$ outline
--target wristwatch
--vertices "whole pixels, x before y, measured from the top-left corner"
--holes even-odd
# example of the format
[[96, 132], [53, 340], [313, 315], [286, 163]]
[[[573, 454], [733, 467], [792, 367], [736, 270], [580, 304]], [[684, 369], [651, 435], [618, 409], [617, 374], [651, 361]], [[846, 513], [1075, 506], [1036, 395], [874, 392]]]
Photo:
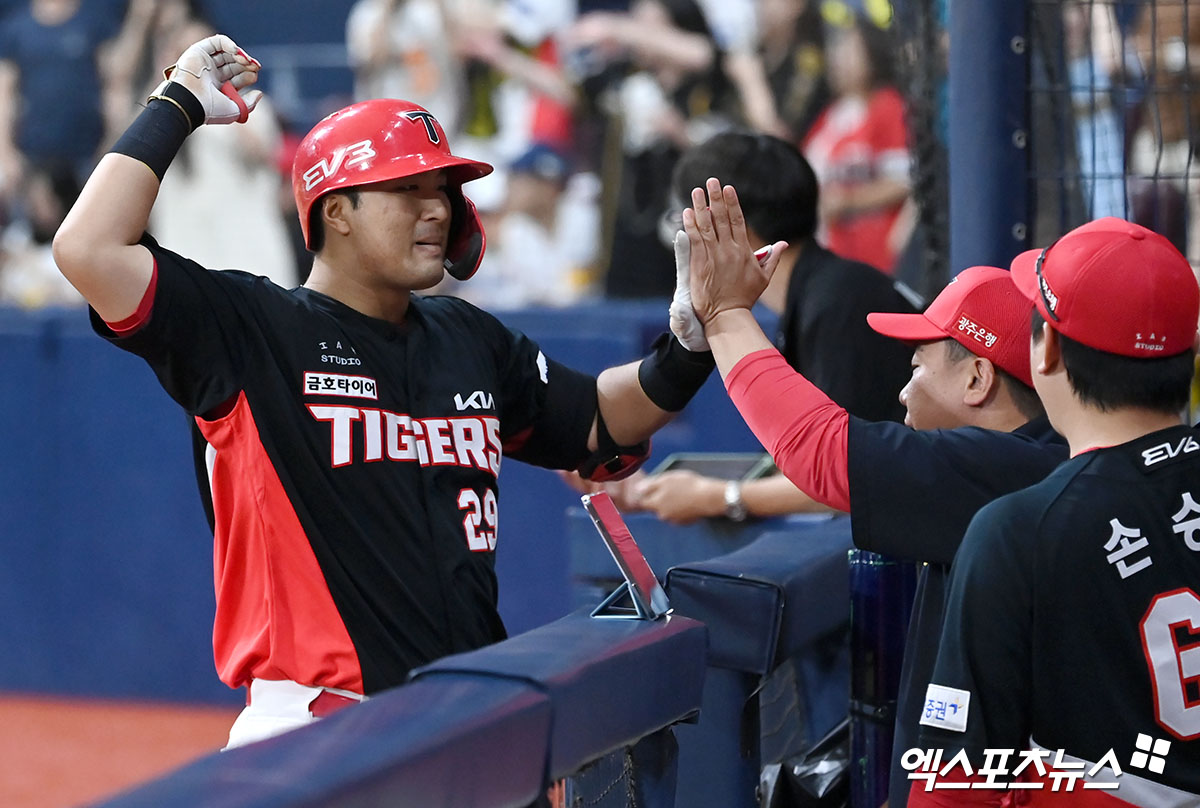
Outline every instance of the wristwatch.
[[731, 521], [742, 522], [748, 517], [748, 511], [742, 497], [741, 482], [732, 480], [726, 483], [724, 491], [725, 514]]

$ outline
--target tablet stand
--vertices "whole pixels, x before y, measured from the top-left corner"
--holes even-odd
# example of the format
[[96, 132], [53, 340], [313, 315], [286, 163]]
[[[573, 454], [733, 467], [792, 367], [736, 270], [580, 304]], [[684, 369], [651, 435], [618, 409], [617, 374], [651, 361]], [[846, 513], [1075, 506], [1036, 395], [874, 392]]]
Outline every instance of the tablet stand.
[[[654, 616], [645, 609], [638, 598], [633, 596], [628, 582], [623, 582], [615, 589], [592, 611], [590, 616], [594, 618], [611, 619], [654, 620]], [[617, 606], [619, 602], [626, 599], [632, 602], [633, 606]]]

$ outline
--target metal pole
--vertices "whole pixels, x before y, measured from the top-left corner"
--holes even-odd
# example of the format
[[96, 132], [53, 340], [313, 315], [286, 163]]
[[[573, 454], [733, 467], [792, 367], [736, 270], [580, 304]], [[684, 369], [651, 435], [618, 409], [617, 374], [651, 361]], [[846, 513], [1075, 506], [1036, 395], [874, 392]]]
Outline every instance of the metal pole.
[[971, 265], [986, 264], [1006, 267], [1013, 256], [1029, 244], [1032, 211], [1029, 196], [1029, 153], [1027, 0], [949, 0], [949, 178], [951, 271], [955, 273]]

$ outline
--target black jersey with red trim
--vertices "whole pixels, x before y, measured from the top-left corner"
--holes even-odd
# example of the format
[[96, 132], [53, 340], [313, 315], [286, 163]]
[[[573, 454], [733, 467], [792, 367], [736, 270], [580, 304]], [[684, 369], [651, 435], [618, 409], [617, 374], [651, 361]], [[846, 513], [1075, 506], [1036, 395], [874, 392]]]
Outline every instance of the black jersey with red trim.
[[253, 678], [282, 679], [367, 693], [402, 683], [410, 669], [439, 657], [504, 639], [494, 571], [499, 470], [503, 453], [544, 466], [574, 468], [587, 456], [586, 441], [596, 409], [595, 380], [545, 358], [533, 342], [456, 297], [413, 297], [402, 325], [371, 318], [310, 289], [286, 290], [245, 272], [208, 270], [145, 239], [156, 261], [152, 308], [138, 329], [119, 337], [92, 313], [97, 332], [147, 361], [168, 393], [196, 420], [211, 499], [216, 599], [214, 650], [219, 676], [233, 688]]
[[[1043, 415], [1008, 433], [974, 427], [919, 431], [889, 422], [868, 423], [851, 417], [848, 434], [848, 474], [855, 547], [921, 563], [904, 650], [897, 703], [888, 797], [891, 808], [905, 808], [910, 785], [902, 761], [905, 751], [918, 745], [920, 716], [939, 647], [950, 566], [971, 518], [984, 504], [1042, 480], [1069, 455], [1066, 444]], [[901, 459], [905, 474], [895, 474], [896, 458]]]
[[[972, 521], [953, 565], [942, 641], [922, 720], [922, 747], [946, 749], [943, 761], [965, 749], [975, 767], [985, 762], [984, 749], [1026, 749], [1030, 743], [1096, 764], [1111, 753], [1133, 787], [1160, 786], [1200, 795], [1200, 430], [1182, 426], [1159, 431], [1119, 446], [1089, 451], [1067, 461], [1043, 482], [983, 507]], [[1163, 798], [1147, 804], [1174, 804]]]

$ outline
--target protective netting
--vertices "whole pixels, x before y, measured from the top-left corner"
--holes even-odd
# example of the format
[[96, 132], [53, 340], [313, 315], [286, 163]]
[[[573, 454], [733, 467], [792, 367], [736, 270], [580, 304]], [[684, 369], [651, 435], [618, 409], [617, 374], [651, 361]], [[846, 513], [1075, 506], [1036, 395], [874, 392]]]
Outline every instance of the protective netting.
[[[1028, 0], [1029, 43], [1030, 201], [1034, 214], [1032, 244], [1045, 244], [1090, 219], [1111, 215], [1135, 221], [1168, 237], [1195, 266], [1200, 265], [1200, 167], [1195, 156], [1200, 120], [1200, 4], [1186, 0]], [[1192, 421], [1200, 410], [1200, 385], [1193, 387]]]
[[945, 33], [946, 0], [908, 0], [894, 3], [893, 28], [898, 49], [897, 67], [908, 121], [913, 197], [917, 212], [917, 226], [901, 267], [900, 277], [927, 299], [932, 299], [949, 281], [949, 220], [946, 136], [946, 90], [947, 44]]

